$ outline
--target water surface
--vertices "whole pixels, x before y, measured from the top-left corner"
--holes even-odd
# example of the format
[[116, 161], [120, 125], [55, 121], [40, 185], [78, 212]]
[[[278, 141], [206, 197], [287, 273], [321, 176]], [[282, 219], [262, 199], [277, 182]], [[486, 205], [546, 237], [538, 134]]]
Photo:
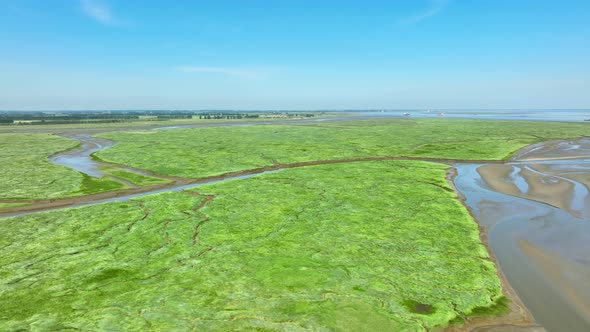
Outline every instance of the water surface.
[[65, 137], [77, 140], [80, 142], [80, 146], [74, 149], [59, 153], [49, 158], [51, 162], [55, 164], [68, 167], [90, 176], [100, 178], [105, 174], [101, 172], [99, 168], [100, 164], [90, 157], [93, 153], [115, 145], [116, 143], [112, 141], [104, 139], [92, 137], [88, 134], [70, 134], [63, 137]]
[[454, 181], [457, 188], [464, 196], [466, 204], [487, 232], [490, 246], [508, 280], [537, 321], [549, 331], [590, 331], [590, 241], [590, 159], [585, 158], [590, 148], [590, 139], [544, 144], [532, 148], [519, 160], [502, 165], [468, 164], [456, 165], [457, 175]]

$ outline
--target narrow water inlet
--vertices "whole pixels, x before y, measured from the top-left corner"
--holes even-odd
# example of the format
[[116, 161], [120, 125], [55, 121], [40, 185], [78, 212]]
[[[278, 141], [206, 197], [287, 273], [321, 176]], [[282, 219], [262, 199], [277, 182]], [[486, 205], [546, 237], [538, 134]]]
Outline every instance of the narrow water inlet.
[[521, 174], [522, 170], [522, 167], [516, 165], [512, 165], [513, 171], [510, 175], [510, 179], [516, 186], [520, 191], [520, 192], [524, 194], [528, 193], [529, 187], [529, 186], [526, 180], [525, 181]]
[[56, 154], [50, 157], [49, 160], [55, 164], [71, 168], [75, 170], [90, 176], [100, 178], [106, 175], [100, 171], [100, 166], [98, 162], [92, 159], [91, 155], [96, 152], [115, 145], [116, 142], [105, 139], [93, 137], [88, 134], [71, 134], [62, 136], [64, 137], [77, 140], [80, 142], [80, 146], [73, 149]]

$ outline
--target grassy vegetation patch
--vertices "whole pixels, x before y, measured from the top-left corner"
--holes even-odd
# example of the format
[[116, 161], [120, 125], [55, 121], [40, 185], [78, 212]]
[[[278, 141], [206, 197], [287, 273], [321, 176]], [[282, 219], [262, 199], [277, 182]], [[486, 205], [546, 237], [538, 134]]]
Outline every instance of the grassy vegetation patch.
[[97, 193], [107, 191], [117, 190], [126, 188], [128, 187], [124, 184], [106, 177], [100, 178], [95, 178], [82, 173], [83, 180], [79, 189], [75, 194], [84, 195], [88, 195]]
[[82, 180], [82, 175], [78, 172], [65, 167], [54, 165], [47, 158], [58, 152], [73, 148], [79, 145], [77, 141], [48, 134], [17, 134], [9, 133], [0, 135], [0, 181], [2, 188], [0, 192], [0, 199], [20, 199], [55, 198], [69, 195], [78, 190]]
[[495, 317], [500, 316], [509, 312], [509, 308], [510, 300], [503, 296], [497, 299], [492, 306], [477, 307], [472, 310], [470, 314], [471, 316], [480, 317]]
[[119, 142], [115, 147], [96, 153], [101, 159], [152, 171], [159, 174], [196, 178], [271, 165], [277, 163], [289, 163], [318, 160], [356, 158], [383, 156], [399, 156], [475, 160], [499, 160], [508, 158], [514, 152], [527, 145], [546, 140], [579, 136], [588, 134], [588, 123], [550, 123], [544, 122], [463, 120], [453, 119], [417, 120], [392, 120], [339, 122], [300, 126], [279, 125], [240, 127], [216, 127], [155, 132], [150, 135], [137, 135], [132, 133], [118, 132], [98, 135]]
[[119, 168], [110, 167], [100, 168], [104, 173], [126, 180], [136, 185], [143, 186], [148, 186], [169, 183], [172, 181], [170, 180], [148, 176], [124, 170]]
[[444, 165], [421, 162], [365, 162], [291, 169], [242, 180], [234, 180], [201, 187], [197, 191], [160, 194], [121, 203], [113, 203], [5, 219], [0, 224], [2, 255], [0, 259], [0, 330], [46, 330], [69, 329], [94, 330], [188, 330], [211, 331], [242, 330], [333, 330], [418, 331], [446, 325], [458, 316], [495, 305], [502, 296], [495, 269], [479, 239], [477, 226], [446, 184]]
[[[124, 184], [113, 180], [107, 177], [101, 178], [94, 178], [69, 168], [53, 164], [49, 159], [51, 155], [80, 146], [78, 141], [48, 134], [18, 134], [0, 134], [0, 157], [2, 161], [0, 165], [0, 181], [3, 185], [0, 191], [0, 199], [47, 199], [74, 196], [78, 196], [126, 188]], [[147, 185], [165, 183], [162, 180], [122, 171], [116, 171], [118, 176], [143, 185]], [[16, 205], [0, 205], [0, 209], [14, 206]]]
[[0, 210], [5, 209], [16, 207], [20, 207], [30, 205], [29, 203], [0, 203]]

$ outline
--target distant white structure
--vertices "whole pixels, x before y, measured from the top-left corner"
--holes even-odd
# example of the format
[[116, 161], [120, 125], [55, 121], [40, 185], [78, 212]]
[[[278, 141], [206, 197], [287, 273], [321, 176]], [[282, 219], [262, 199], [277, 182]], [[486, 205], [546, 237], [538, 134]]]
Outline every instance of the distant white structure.
[[274, 114], [261, 114], [260, 113], [259, 118], [287, 118], [288, 116], [288, 115], [284, 113], [280, 114], [272, 113]]
[[13, 120], [13, 124], [29, 124], [38, 123], [42, 121], [40, 120]]

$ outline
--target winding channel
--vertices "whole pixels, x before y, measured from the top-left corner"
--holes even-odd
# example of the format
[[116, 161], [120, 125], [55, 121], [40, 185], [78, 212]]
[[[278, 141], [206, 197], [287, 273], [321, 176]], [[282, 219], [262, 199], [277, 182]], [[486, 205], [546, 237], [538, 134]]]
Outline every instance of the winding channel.
[[90, 157], [94, 153], [112, 146], [116, 144], [114, 141], [93, 137], [88, 134], [65, 134], [60, 136], [80, 141], [79, 146], [71, 150], [59, 153], [48, 158], [55, 164], [71, 168], [75, 170], [93, 177], [102, 177], [106, 175], [99, 170], [100, 164]]
[[[85, 196], [38, 202], [30, 206], [0, 213], [0, 218], [26, 215], [41, 212], [131, 199], [164, 192], [179, 191], [217, 182], [241, 179], [294, 167], [362, 161], [395, 160], [419, 160], [445, 163], [453, 166], [457, 173], [453, 181], [464, 202], [483, 229], [493, 253], [510, 284], [537, 321], [548, 331], [590, 331], [590, 232], [590, 137], [574, 140], [539, 143], [526, 148], [509, 162], [481, 162], [464, 163], [455, 161], [425, 158], [385, 157], [316, 161], [272, 166], [198, 179], [186, 179], [176, 178], [170, 184]], [[67, 134], [66, 137], [79, 140], [80, 147], [49, 157], [56, 164], [69, 167], [93, 177], [106, 176], [100, 170], [101, 163], [90, 158], [93, 153], [112, 146], [115, 142], [82, 134]], [[124, 168], [130, 171], [143, 171]]]

